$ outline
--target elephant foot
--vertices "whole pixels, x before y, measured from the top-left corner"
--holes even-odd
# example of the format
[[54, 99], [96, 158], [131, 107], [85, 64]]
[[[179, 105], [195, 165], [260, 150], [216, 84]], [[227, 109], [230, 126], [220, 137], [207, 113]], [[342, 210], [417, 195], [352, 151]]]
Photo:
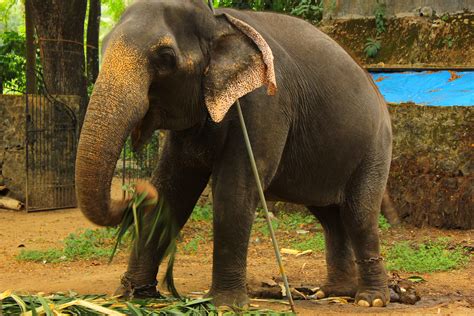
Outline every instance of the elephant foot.
[[384, 287], [360, 289], [357, 293], [355, 299], [356, 304], [360, 306], [367, 307], [381, 307], [385, 306], [389, 303], [390, 299], [390, 292], [387, 286]]
[[343, 283], [328, 283], [322, 286], [316, 293], [317, 300], [328, 297], [333, 297], [344, 296], [355, 297], [357, 290], [357, 285], [356, 281], [346, 281]]
[[156, 288], [157, 282], [155, 281], [149, 284], [140, 286], [134, 285], [126, 275], [124, 275], [121, 280], [121, 284], [115, 291], [114, 295], [127, 300], [134, 298], [157, 298], [159, 299], [164, 298]]
[[221, 306], [227, 306], [232, 307], [243, 308], [247, 307], [249, 303], [249, 299], [246, 291], [244, 290], [223, 291], [219, 291], [211, 290], [205, 297], [211, 297], [214, 305], [218, 307]]

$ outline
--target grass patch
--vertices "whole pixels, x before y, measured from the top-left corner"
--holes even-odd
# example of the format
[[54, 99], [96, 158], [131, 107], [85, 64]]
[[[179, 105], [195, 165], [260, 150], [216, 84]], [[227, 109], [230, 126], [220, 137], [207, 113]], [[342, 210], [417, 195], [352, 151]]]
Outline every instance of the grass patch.
[[385, 231], [391, 228], [391, 226], [387, 219], [381, 214], [379, 216], [378, 225], [380, 230]]
[[298, 212], [293, 212], [295, 213], [284, 213], [279, 217], [282, 224], [282, 229], [287, 230], [295, 230], [303, 228], [309, 225], [313, 226], [316, 225], [316, 219], [314, 215], [310, 214], [306, 214]]
[[99, 229], [91, 229], [79, 230], [78, 232], [69, 234], [63, 241], [64, 247], [61, 249], [54, 248], [45, 250], [29, 250], [23, 249], [17, 257], [18, 260], [23, 261], [28, 261], [48, 263], [55, 263], [65, 261], [72, 261], [98, 259], [111, 256], [116, 230], [112, 228], [101, 228]]
[[[258, 218], [255, 220], [255, 224], [254, 226], [256, 231], [266, 237], [270, 237], [270, 232], [266, 219], [262, 218]], [[271, 222], [272, 227], [274, 231], [277, 231], [280, 226], [280, 221], [277, 219], [272, 219]]]
[[200, 244], [206, 240], [202, 237], [198, 235], [194, 237], [190, 240], [190, 241], [182, 246], [182, 249], [184, 253], [189, 254], [194, 254], [198, 252]]
[[316, 252], [321, 252], [325, 250], [325, 240], [323, 234], [319, 233], [315, 233], [317, 234], [306, 235], [298, 241], [293, 242], [290, 247], [301, 251], [309, 250], [312, 250]]
[[445, 238], [439, 238], [434, 241], [426, 241], [417, 245], [413, 245], [405, 241], [396, 243], [392, 246], [386, 249], [387, 269], [408, 272], [420, 272], [420, 273], [451, 270], [462, 267], [470, 261], [472, 255], [465, 252], [461, 246], [453, 247], [449, 247], [449, 239]]
[[196, 205], [191, 215], [190, 219], [193, 221], [211, 221], [213, 217], [212, 206], [209, 204], [202, 206]]
[[[291, 232], [299, 229], [303, 229], [309, 226], [314, 226], [318, 225], [314, 216], [310, 214], [306, 214], [298, 212], [292, 213], [280, 213], [277, 218], [271, 219], [272, 226], [274, 230]], [[265, 236], [270, 236], [268, 225], [266, 221], [265, 216], [263, 210], [259, 210], [256, 217], [254, 226], [255, 230]]]

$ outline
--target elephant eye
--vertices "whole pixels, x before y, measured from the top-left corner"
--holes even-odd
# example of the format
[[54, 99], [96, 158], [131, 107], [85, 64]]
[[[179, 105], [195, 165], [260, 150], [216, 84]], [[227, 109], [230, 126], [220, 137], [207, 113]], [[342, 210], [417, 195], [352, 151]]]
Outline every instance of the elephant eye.
[[153, 57], [153, 62], [156, 68], [160, 74], [165, 75], [163, 74], [168, 74], [173, 71], [175, 70], [177, 62], [176, 59], [176, 55], [173, 49], [169, 47], [165, 47], [158, 50]]

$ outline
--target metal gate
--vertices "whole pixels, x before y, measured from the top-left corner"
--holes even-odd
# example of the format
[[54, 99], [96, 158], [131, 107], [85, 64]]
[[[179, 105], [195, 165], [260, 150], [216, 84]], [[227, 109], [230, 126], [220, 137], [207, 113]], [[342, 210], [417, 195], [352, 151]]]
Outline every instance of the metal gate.
[[132, 150], [131, 141], [130, 137], [126, 142], [116, 166], [116, 175], [122, 177], [122, 185], [136, 182], [138, 180], [150, 180], [154, 170], [157, 166], [160, 154], [160, 139], [165, 136], [156, 130], [148, 142], [140, 151], [136, 152]]
[[25, 201], [27, 211], [32, 211], [76, 207], [75, 184], [74, 180], [75, 160], [77, 144], [77, 127], [75, 113], [69, 106], [48, 95], [25, 95], [26, 111], [25, 115], [26, 119], [26, 176]]

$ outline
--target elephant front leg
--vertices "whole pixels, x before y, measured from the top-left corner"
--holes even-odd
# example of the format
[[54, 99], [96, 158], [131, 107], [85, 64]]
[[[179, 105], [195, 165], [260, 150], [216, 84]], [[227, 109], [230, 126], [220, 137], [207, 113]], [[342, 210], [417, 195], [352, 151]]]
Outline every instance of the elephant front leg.
[[226, 306], [244, 306], [248, 304], [248, 300], [246, 284], [246, 277], [247, 255], [248, 245], [257, 202], [255, 194], [245, 192], [235, 188], [240, 186], [224, 186], [225, 189], [219, 189], [220, 185], [219, 182], [214, 188], [214, 245], [212, 279], [212, 285], [208, 296], [213, 298], [213, 301], [216, 306], [228, 305]]
[[[204, 168], [186, 163], [186, 159], [182, 159], [181, 149], [168, 145], [165, 149], [159, 166], [153, 176], [152, 183], [158, 190], [161, 198], [166, 200], [172, 213], [172, 220], [177, 227], [176, 236], [189, 218], [200, 195], [204, 189], [210, 177], [210, 171]], [[122, 278], [122, 284], [117, 290], [116, 294], [120, 294], [126, 297], [159, 297], [161, 296], [156, 289], [157, 283], [156, 278], [159, 266], [163, 259], [171, 239], [164, 242], [158, 248], [158, 243], [161, 232], [156, 230], [150, 242], [147, 242], [151, 228], [150, 222], [147, 222], [143, 228], [143, 232], [140, 239], [132, 248], [127, 271]]]

